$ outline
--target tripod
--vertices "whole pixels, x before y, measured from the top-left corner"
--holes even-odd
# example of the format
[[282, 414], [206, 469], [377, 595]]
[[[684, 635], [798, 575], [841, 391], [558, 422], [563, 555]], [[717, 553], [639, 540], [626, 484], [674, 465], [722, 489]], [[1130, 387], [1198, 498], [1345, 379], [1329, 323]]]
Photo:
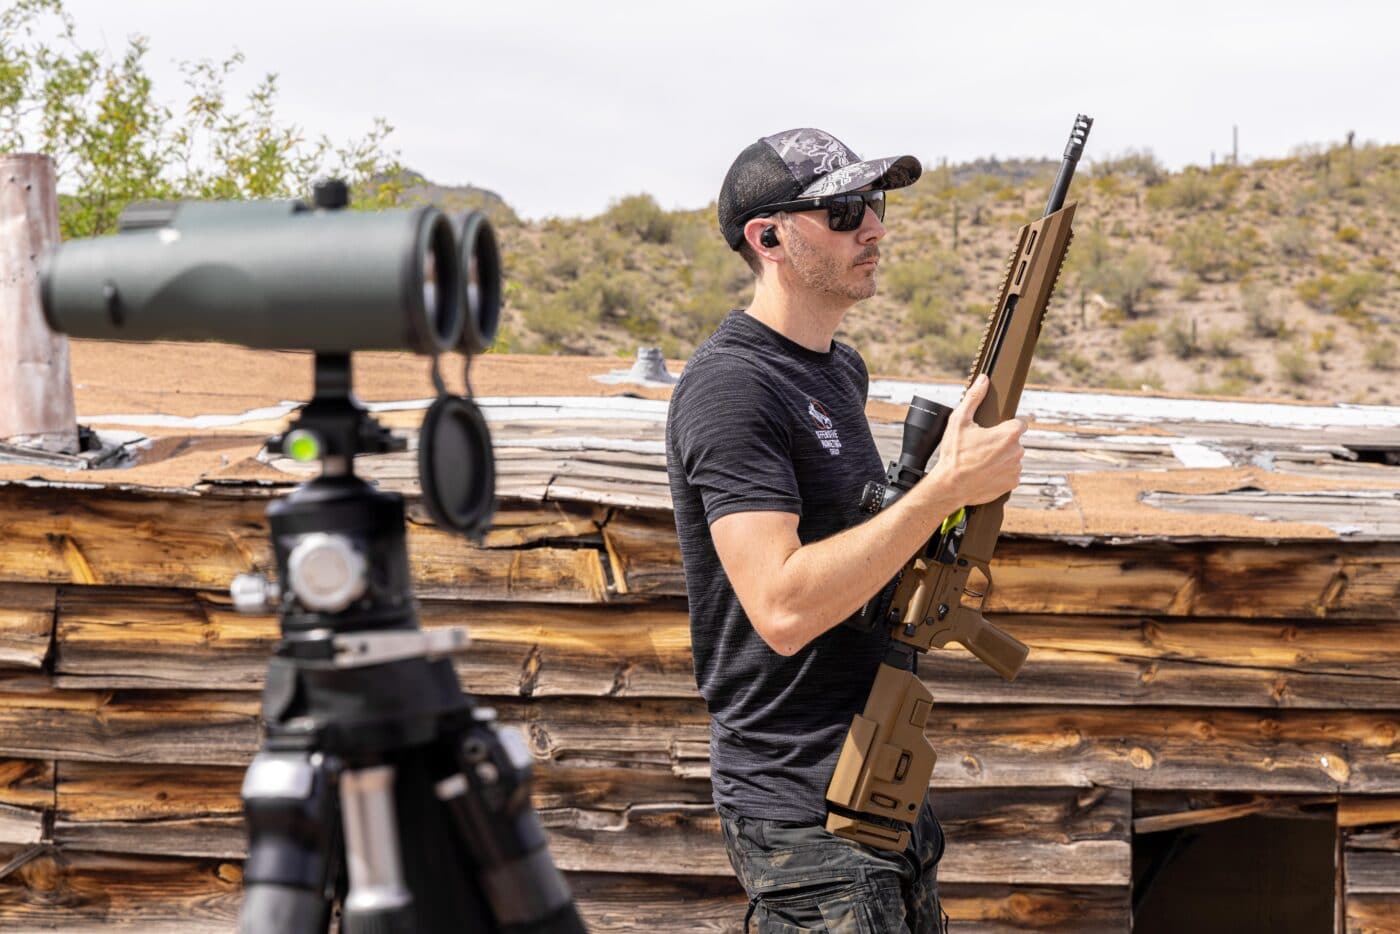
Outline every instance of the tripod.
[[529, 801], [530, 754], [516, 731], [496, 729], [493, 713], [462, 693], [448, 655], [466, 648], [465, 629], [420, 630], [407, 559], [402, 496], [377, 490], [353, 475], [353, 455], [404, 449], [351, 395], [350, 355], [318, 353], [314, 397], [272, 449], [302, 460], [320, 460], [323, 473], [268, 508], [280, 587], [261, 577], [243, 575], [233, 583], [234, 605], [251, 612], [279, 611], [281, 637], [267, 671], [263, 702], [267, 738], [244, 776], [243, 795], [249, 838], [240, 934], [326, 934], [337, 903], [344, 934], [439, 934], [468, 931], [507, 934], [582, 934], [585, 930], [564, 880], [548, 853], [543, 829]]

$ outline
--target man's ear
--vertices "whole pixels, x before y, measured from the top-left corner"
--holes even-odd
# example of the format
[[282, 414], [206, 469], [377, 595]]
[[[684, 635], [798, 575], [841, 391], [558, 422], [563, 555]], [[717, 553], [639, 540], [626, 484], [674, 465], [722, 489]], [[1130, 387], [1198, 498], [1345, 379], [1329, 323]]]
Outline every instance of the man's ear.
[[771, 217], [752, 218], [746, 223], [743, 231], [745, 238], [755, 253], [775, 262], [780, 261], [782, 257], [782, 244], [776, 219]]

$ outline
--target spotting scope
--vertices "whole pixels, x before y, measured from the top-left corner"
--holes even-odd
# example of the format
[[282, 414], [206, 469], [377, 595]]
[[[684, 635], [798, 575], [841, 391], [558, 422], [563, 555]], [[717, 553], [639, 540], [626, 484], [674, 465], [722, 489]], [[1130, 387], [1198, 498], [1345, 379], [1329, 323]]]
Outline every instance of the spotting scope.
[[298, 200], [235, 202], [148, 202], [131, 205], [120, 216], [117, 234], [62, 243], [41, 266], [41, 302], [49, 327], [75, 337], [127, 341], [220, 341], [254, 348], [344, 353], [360, 350], [402, 350], [431, 355], [459, 349], [472, 354], [491, 344], [499, 315], [499, 254], [494, 232], [485, 217], [474, 212], [454, 222], [433, 206], [368, 212], [341, 210], [349, 200], [345, 183], [335, 180], [317, 185], [313, 206]]

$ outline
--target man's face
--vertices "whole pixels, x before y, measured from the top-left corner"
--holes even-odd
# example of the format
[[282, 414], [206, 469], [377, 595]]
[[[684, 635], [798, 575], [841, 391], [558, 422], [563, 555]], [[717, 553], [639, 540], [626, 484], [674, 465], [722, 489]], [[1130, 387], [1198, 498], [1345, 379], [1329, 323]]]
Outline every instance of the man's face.
[[785, 217], [783, 243], [791, 272], [805, 288], [855, 301], [871, 297], [877, 292], [878, 244], [887, 231], [874, 211], [866, 207], [860, 227], [852, 231], [832, 231], [829, 227], [827, 209], [791, 213]]

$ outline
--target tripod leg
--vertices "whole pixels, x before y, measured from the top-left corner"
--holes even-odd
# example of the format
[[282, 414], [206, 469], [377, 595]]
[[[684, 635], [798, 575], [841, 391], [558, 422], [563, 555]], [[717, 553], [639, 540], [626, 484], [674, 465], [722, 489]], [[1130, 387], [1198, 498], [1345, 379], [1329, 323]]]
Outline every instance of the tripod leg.
[[329, 923], [339, 857], [339, 838], [334, 790], [336, 769], [317, 752], [259, 752], [246, 773], [242, 791], [249, 836], [249, 853], [245, 868], [245, 892], [239, 920], [239, 934], [324, 934]]
[[587, 934], [565, 880], [551, 859], [542, 825], [529, 800], [530, 756], [517, 730], [497, 730], [484, 709], [478, 707], [476, 721], [461, 742], [456, 771], [435, 783], [435, 794], [447, 806], [478, 867], [480, 884], [502, 934]]
[[395, 768], [389, 764], [342, 772], [340, 779], [341, 800], [344, 823], [346, 860], [349, 877], [349, 889], [343, 907], [342, 930], [347, 934], [414, 934], [418, 931], [414, 918], [412, 897], [404, 881], [403, 866], [398, 843], [398, 828], [394, 804]]

